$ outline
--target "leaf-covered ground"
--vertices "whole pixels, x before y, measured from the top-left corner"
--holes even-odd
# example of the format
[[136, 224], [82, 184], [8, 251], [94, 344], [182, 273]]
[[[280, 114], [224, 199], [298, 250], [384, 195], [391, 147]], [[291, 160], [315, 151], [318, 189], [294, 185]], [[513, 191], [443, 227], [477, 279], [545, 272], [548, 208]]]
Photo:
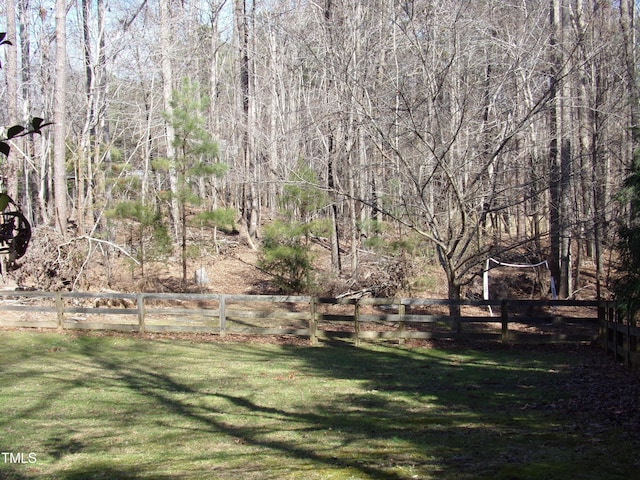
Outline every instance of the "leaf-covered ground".
[[559, 398], [546, 406], [561, 415], [575, 417], [577, 429], [582, 429], [586, 434], [595, 436], [603, 431], [616, 430], [621, 432], [630, 439], [640, 440], [640, 373], [631, 371], [623, 365], [604, 355], [603, 351], [595, 347], [590, 348], [582, 347], [576, 361], [564, 367], [568, 373], [562, 383], [553, 387], [560, 393]]

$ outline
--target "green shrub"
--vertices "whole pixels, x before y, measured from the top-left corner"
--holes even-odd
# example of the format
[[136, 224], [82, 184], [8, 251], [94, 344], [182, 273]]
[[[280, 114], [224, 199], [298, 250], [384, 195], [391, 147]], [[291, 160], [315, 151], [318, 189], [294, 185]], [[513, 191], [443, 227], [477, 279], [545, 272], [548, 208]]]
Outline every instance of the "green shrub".
[[219, 208], [214, 210], [201, 212], [195, 215], [192, 222], [194, 225], [199, 226], [215, 227], [225, 233], [230, 234], [237, 232], [235, 221], [236, 211], [231, 208]]
[[275, 221], [265, 227], [258, 266], [264, 271], [272, 275], [278, 288], [286, 293], [309, 293], [313, 286], [313, 257], [310, 245], [304, 240], [309, 228], [304, 224], [285, 223], [281, 221]]
[[138, 201], [125, 201], [117, 204], [115, 208], [107, 212], [107, 217], [131, 221], [133, 222], [131, 240], [137, 248], [135, 255], [140, 263], [143, 276], [144, 274], [144, 265], [146, 261], [162, 259], [171, 254], [172, 246], [172, 241], [166, 224], [159, 211], [151, 206], [145, 205]]
[[305, 222], [309, 222], [312, 217], [319, 211], [326, 207], [329, 202], [327, 193], [322, 189], [317, 173], [302, 161], [300, 161], [295, 169], [290, 175], [288, 179], [288, 183], [283, 187], [283, 191], [279, 198], [279, 206], [281, 213], [291, 219], [298, 218]]

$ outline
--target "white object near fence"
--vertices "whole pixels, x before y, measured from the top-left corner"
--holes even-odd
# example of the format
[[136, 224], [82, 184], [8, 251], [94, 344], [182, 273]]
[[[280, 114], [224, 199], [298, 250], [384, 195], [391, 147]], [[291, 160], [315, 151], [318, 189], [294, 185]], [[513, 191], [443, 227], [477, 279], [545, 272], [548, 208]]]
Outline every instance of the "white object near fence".
[[195, 283], [200, 286], [204, 286], [208, 284], [209, 282], [208, 276], [205, 267], [204, 269], [203, 267], [196, 270], [194, 276]]
[[[548, 261], [544, 261], [534, 264], [515, 264], [502, 262], [492, 258], [487, 258], [486, 265], [483, 275], [483, 300], [489, 300], [489, 277], [490, 263], [492, 262], [499, 266], [518, 268], [535, 268], [544, 265], [549, 273], [550, 282], [552, 297], [553, 301], [557, 299], [555, 282], [548, 265]], [[489, 306], [490, 315], [493, 316], [492, 308]]]

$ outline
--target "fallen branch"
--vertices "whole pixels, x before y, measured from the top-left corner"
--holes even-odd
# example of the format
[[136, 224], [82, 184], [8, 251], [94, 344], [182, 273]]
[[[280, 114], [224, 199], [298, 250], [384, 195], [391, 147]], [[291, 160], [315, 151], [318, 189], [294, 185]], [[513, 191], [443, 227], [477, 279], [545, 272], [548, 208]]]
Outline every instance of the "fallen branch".
[[364, 288], [360, 290], [354, 291], [349, 291], [336, 296], [337, 299], [348, 297], [355, 298], [362, 298], [364, 295], [369, 294], [373, 294], [375, 288], [371, 287], [367, 287], [369, 288]]
[[72, 290], [75, 290], [78, 280], [82, 274], [92, 254], [92, 242], [100, 244], [105, 244], [117, 249], [131, 259], [139, 266], [140, 262], [124, 249], [118, 245], [108, 241], [92, 237], [87, 235], [73, 238], [69, 241], [58, 245], [57, 248], [58, 252], [58, 256], [55, 263], [61, 264], [62, 247], [69, 245], [77, 241], [86, 240], [89, 242], [89, 250], [72, 284]]
[[58, 245], [58, 262], [61, 256], [61, 248], [72, 243], [76, 241], [83, 240], [87, 240], [90, 242], [94, 242], [108, 245], [115, 248], [132, 260], [138, 265], [141, 263], [122, 247], [114, 243], [105, 240], [99, 239], [85, 235], [82, 236], [73, 238], [69, 241], [62, 244]]

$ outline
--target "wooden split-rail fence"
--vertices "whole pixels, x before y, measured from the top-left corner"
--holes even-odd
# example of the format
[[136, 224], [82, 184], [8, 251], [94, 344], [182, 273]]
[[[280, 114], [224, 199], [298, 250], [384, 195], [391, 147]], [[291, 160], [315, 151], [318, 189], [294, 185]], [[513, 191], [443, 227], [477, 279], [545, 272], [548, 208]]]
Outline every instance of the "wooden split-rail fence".
[[613, 354], [614, 358], [623, 362], [630, 367], [634, 369], [640, 368], [640, 351], [638, 348], [638, 339], [640, 336], [640, 328], [637, 324], [636, 320], [628, 314], [630, 312], [625, 308], [619, 308], [624, 305], [614, 302], [604, 302], [601, 308], [599, 340], [607, 353]]
[[[311, 344], [333, 339], [352, 339], [357, 344], [363, 340], [392, 339], [401, 342], [407, 339], [463, 338], [473, 340], [496, 340], [504, 342], [556, 343], [561, 342], [598, 342], [618, 359], [636, 367], [640, 364], [638, 345], [640, 329], [633, 320], [622, 314], [616, 302], [565, 300], [451, 300], [408, 298], [331, 298], [279, 295], [240, 295], [177, 293], [48, 292], [40, 291], [0, 291], [0, 327], [106, 330], [137, 332], [189, 332], [214, 334], [291, 335], [308, 338]], [[460, 307], [461, 316], [451, 317], [447, 310], [452, 304]]]

